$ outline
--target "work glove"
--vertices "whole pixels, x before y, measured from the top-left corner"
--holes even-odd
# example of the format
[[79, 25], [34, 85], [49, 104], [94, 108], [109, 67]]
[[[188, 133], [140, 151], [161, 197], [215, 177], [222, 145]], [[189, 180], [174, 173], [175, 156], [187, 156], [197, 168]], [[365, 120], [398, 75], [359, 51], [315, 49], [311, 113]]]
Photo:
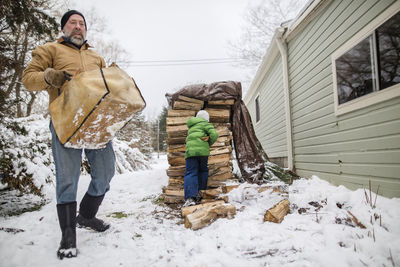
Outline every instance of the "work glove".
[[44, 78], [47, 83], [52, 86], [58, 88], [62, 86], [66, 80], [71, 80], [72, 75], [68, 73], [65, 71], [60, 70], [56, 70], [52, 68], [47, 68], [44, 72]]

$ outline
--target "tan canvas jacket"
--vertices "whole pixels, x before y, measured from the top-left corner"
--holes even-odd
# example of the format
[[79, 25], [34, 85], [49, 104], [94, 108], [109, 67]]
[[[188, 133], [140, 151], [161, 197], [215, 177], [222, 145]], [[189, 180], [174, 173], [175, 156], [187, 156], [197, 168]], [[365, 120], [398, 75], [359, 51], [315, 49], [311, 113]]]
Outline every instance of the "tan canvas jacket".
[[63, 38], [59, 38], [57, 42], [47, 43], [45, 45], [39, 46], [32, 52], [32, 60], [24, 71], [22, 78], [22, 82], [27, 89], [31, 91], [46, 90], [49, 94], [49, 104], [64, 90], [67, 82], [60, 88], [53, 87], [47, 84], [44, 79], [44, 71], [48, 68], [53, 68], [56, 70], [63, 70], [72, 75], [83, 71], [87, 71], [106, 67], [104, 59], [91, 49], [87, 43], [83, 45], [80, 50], [72, 44], [65, 42]]

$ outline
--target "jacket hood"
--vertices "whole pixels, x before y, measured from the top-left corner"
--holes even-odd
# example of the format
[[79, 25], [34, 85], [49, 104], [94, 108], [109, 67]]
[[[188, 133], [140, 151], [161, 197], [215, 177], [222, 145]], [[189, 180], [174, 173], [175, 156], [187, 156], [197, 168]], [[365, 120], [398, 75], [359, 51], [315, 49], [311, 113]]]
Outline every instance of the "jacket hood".
[[199, 117], [194, 117], [190, 118], [187, 122], [188, 123], [186, 123], [189, 128], [198, 123], [203, 122], [208, 122], [204, 119]]

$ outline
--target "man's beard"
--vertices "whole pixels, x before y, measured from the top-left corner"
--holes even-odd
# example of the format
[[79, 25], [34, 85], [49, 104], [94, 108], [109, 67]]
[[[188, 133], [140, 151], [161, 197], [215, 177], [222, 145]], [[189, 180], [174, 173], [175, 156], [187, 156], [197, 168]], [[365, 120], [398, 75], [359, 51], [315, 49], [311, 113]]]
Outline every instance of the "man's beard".
[[74, 44], [78, 46], [80, 46], [85, 42], [85, 38], [86, 36], [82, 33], [79, 34], [81, 38], [76, 37], [76, 32], [74, 31], [70, 32], [65, 32], [64, 36]]

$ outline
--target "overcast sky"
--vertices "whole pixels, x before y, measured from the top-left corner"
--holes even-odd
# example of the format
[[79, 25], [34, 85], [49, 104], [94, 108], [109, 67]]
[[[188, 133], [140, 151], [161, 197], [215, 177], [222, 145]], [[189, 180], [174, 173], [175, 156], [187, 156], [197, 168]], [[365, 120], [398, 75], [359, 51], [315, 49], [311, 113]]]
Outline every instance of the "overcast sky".
[[[70, 7], [80, 10], [86, 10], [94, 5], [99, 15], [104, 17], [111, 32], [109, 36], [119, 41], [122, 47], [130, 53], [130, 61], [196, 60], [232, 58], [228, 42], [238, 40], [244, 25], [243, 17], [248, 6], [259, 2], [259, 0], [87, 0], [79, 2], [76, 7]], [[249, 71], [235, 67], [229, 63], [184, 65], [154, 66], [161, 63], [151, 63], [146, 66], [139, 66], [131, 65], [124, 70], [134, 78], [147, 103], [144, 113], [148, 118], [155, 118], [166, 104], [165, 93], [176, 91], [186, 85], [200, 83], [208, 83], [226, 80], [232, 80], [242, 82], [244, 92], [250, 84]], [[90, 37], [90, 20], [88, 26]]]

